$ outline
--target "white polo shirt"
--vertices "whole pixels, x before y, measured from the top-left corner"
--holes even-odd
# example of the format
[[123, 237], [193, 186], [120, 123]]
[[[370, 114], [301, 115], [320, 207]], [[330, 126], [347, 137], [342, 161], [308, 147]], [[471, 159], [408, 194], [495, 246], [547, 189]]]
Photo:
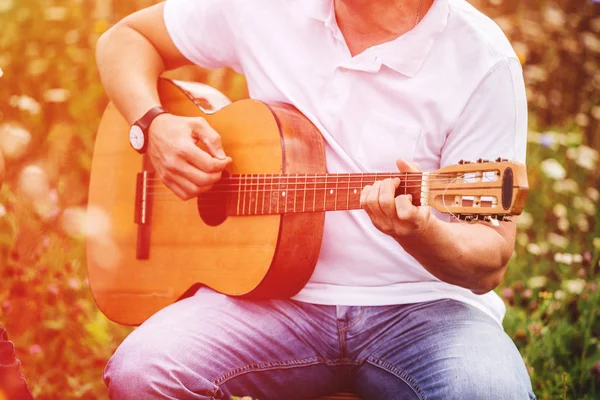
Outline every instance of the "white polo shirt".
[[[326, 143], [327, 168], [330, 173], [396, 171], [395, 160], [401, 158], [417, 162], [424, 171], [432, 171], [461, 160], [507, 158], [524, 162], [527, 130], [527, 109], [521, 65], [508, 40], [496, 24], [463, 0], [437, 0], [416, 28], [392, 41], [370, 48], [352, 58], [336, 22], [332, 0], [167, 0], [165, 8], [165, 23], [173, 42], [188, 60], [207, 68], [232, 67], [246, 76], [251, 97], [259, 100], [290, 103], [306, 115], [320, 130]], [[451, 298], [476, 306], [501, 323], [506, 307], [494, 292], [479, 296], [466, 289], [440, 281], [426, 270], [395, 241], [375, 228], [363, 210], [326, 212], [323, 243], [316, 268], [308, 284], [295, 298], [299, 301], [334, 305], [378, 305], [403, 304]], [[450, 217], [436, 213], [437, 217], [449, 221]]]

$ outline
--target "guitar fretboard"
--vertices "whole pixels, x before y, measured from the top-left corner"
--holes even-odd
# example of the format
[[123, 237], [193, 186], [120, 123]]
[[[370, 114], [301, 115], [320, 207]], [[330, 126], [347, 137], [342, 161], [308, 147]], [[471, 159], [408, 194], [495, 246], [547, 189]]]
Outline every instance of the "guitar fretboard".
[[388, 178], [398, 178], [402, 181], [396, 193], [413, 194], [420, 192], [421, 174], [391, 173], [371, 173], [369, 174], [300, 174], [296, 175], [262, 174], [233, 175], [222, 179], [212, 190], [205, 195], [200, 195], [207, 200], [225, 199], [229, 215], [262, 215], [288, 213], [360, 209], [360, 196], [364, 187], [372, 184], [376, 181]]

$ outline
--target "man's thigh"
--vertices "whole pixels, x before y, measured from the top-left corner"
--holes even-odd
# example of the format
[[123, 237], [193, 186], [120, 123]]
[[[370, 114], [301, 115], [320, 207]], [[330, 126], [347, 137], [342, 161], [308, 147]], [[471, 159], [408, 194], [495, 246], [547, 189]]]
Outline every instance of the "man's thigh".
[[249, 395], [262, 400], [275, 399], [298, 399], [315, 397], [337, 390], [336, 369], [332, 362], [337, 356], [337, 332], [335, 328], [334, 307], [317, 306], [282, 300], [253, 301], [231, 298], [203, 288], [196, 295], [176, 303], [157, 313], [128, 336], [108, 363], [104, 376], [112, 399], [151, 399], [155, 398], [200, 399], [228, 398], [232, 395]]
[[513, 342], [494, 320], [476, 308], [454, 300], [441, 300], [434, 302], [410, 305], [386, 307], [374, 315], [371, 321], [367, 315], [355, 329], [364, 329], [360, 339], [371, 344], [363, 348], [354, 356], [365, 361], [357, 372], [357, 391], [365, 400], [396, 399], [399, 390], [406, 399], [534, 399], [529, 377], [523, 361]]

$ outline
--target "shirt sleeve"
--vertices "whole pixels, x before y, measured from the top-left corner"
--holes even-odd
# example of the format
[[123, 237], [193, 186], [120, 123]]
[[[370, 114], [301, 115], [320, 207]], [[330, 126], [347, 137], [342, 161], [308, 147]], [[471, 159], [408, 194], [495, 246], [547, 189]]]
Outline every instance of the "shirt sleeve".
[[499, 157], [517, 161], [525, 162], [528, 125], [527, 124], [527, 103], [522, 68], [518, 59], [508, 58], [499, 62], [486, 76], [472, 95], [460, 115], [456, 124], [447, 137], [441, 153], [440, 167], [456, 164], [461, 160], [474, 161], [480, 158], [494, 160]]
[[224, 67], [230, 67], [241, 73], [237, 48], [236, 33], [236, 12], [234, 0], [167, 0], [164, 9], [164, 21], [168, 32], [174, 44], [183, 55], [192, 62], [204, 68], [213, 69]]

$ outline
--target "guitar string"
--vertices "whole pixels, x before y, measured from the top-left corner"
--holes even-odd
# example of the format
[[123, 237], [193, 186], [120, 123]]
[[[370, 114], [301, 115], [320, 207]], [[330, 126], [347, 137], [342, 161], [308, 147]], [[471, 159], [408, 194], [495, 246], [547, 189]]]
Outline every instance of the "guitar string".
[[[278, 182], [274, 182], [266, 181], [241, 185], [237, 184], [227, 184], [220, 181], [213, 186], [212, 192], [258, 192], [266, 190], [269, 191], [279, 191], [285, 188], [285, 190], [300, 190], [311, 191], [334, 190], [329, 187], [318, 187], [318, 185], [326, 185], [325, 181], [312, 181], [305, 180]], [[353, 186], [360, 182], [346, 180], [337, 182], [338, 190], [362, 189], [367, 186], [373, 183], [362, 182], [357, 186]], [[422, 186], [422, 179], [416, 180], [402, 180], [399, 184], [398, 188], [417, 188]], [[161, 189], [171, 190], [163, 183], [157, 184], [146, 185], [146, 188], [152, 189], [148, 193], [162, 193]], [[461, 177], [455, 177], [452, 179], [433, 179], [427, 180], [431, 184], [447, 183], [451, 184]], [[495, 181], [488, 178], [484, 178], [491, 182]], [[464, 184], [474, 183], [468, 181]]]
[[[216, 206], [221, 207], [221, 204], [217, 204], [215, 201], [219, 199], [201, 197], [203, 198], [198, 198], [197, 204], [199, 207]], [[162, 202], [167, 201], [183, 201], [173, 193], [168, 196], [153, 196], [153, 200]], [[432, 192], [443, 192], [442, 195], [445, 199], [445, 193], [447, 192], [447, 188], [442, 189], [430, 189], [429, 199], [431, 200]], [[501, 189], [501, 186], [496, 186], [494, 187], [487, 187], [490, 189]], [[287, 199], [294, 198], [290, 196], [286, 196], [286, 203], [291, 202]], [[493, 208], [491, 207], [481, 207], [484, 208]], [[270, 199], [271, 205], [273, 199]], [[265, 203], [263, 203], [262, 203], [264, 208]], [[494, 196], [487, 196], [490, 197], [496, 197]], [[444, 203], [445, 207], [448, 206]], [[480, 197], [486, 197], [485, 195]], [[280, 199], [278, 196], [278, 202]], [[255, 204], [259, 203], [257, 201]]]
[[[221, 179], [213, 186], [218, 186], [222, 187], [227, 186], [236, 188], [240, 187], [239, 183], [243, 183], [242, 187], [252, 187], [264, 185], [280, 185], [284, 184], [289, 185], [309, 185], [332, 184], [337, 182], [337, 185], [346, 184], [359, 183], [357, 179], [345, 180], [338, 180], [333, 182], [329, 181], [318, 181], [316, 180], [310, 181], [311, 177], [299, 177], [295, 180], [291, 179], [281, 180], [273, 181], [275, 180], [268, 180], [266, 176], [264, 179], [248, 183], [243, 178], [237, 183], [227, 183], [232, 181], [231, 180]], [[428, 179], [428, 182], [433, 183], [446, 182], [450, 182], [462, 177], [455, 177], [449, 178], [438, 178]], [[149, 188], [156, 188], [167, 187], [159, 180], [161, 182], [152, 183], [145, 186]], [[415, 182], [422, 182], [424, 179], [401, 179], [400, 184]], [[364, 179], [360, 179], [361, 183], [364, 183]], [[314, 176], [312, 179], [316, 179]], [[366, 183], [367, 185], [371, 183]]]
[[[399, 179], [411, 177], [422, 177], [423, 173], [410, 173], [406, 174], [402, 173], [383, 173], [356, 174], [352, 173], [351, 177], [344, 173], [336, 174], [324, 174], [320, 173], [312, 174], [308, 173], [288, 174], [272, 174], [268, 173], [262, 174], [237, 174], [222, 178], [222, 180], [228, 180], [232, 181], [243, 180], [259, 180], [268, 177], [271, 179], [307, 178], [325, 178], [329, 179], [337, 177], [339, 179], [343, 178], [352, 179], [364, 179], [370, 177], [377, 179], [387, 175]], [[457, 174], [439, 173], [430, 173], [429, 177], [440, 177], [450, 179], [457, 177]], [[146, 181], [161, 181], [161, 178], [147, 178]]]
[[[204, 194], [231, 193], [239, 193], [243, 195], [248, 195], [254, 193], [270, 192], [274, 193], [283, 192], [316, 192], [320, 193], [333, 191], [334, 192], [349, 192], [355, 190], [363, 190], [366, 186], [349, 186], [337, 189], [337, 191], [333, 189], [323, 187], [305, 188], [283, 187], [261, 188], [257, 186], [253, 189], [249, 190], [225, 189], [221, 190], [214, 187], [210, 190], [202, 193], [200, 195]], [[163, 190], [151, 190], [145, 192], [148, 194], [156, 195], [165, 194], [170, 194], [173, 192], [167, 186], [158, 188]], [[396, 190], [421, 188], [421, 185], [401, 185], [396, 188]]]

